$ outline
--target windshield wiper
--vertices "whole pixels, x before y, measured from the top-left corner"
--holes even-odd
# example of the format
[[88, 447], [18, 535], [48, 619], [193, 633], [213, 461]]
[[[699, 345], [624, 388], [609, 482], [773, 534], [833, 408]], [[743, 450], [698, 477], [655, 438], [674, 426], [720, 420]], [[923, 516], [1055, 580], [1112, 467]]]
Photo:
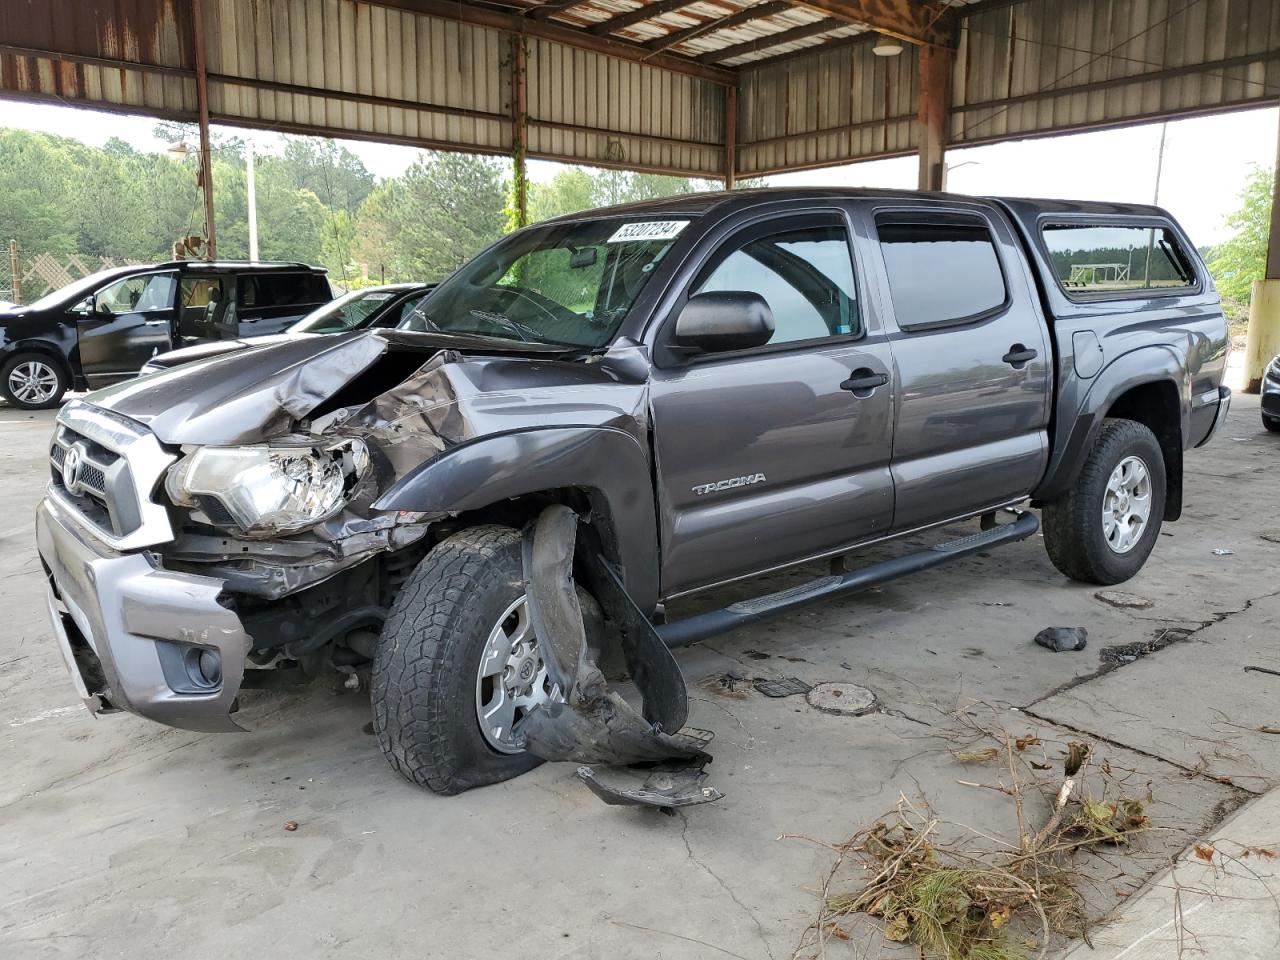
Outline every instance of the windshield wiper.
[[542, 342], [536, 331], [529, 327], [501, 314], [473, 309], [469, 313], [478, 319], [495, 324], [513, 333], [523, 342]]

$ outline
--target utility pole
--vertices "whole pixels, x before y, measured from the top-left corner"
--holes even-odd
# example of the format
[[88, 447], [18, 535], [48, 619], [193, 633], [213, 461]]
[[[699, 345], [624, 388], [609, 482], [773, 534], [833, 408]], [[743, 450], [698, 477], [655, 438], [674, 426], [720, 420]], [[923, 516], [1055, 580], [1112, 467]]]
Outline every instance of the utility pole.
[[204, 27], [203, 0], [192, 0], [193, 39], [200, 140], [200, 157], [199, 176], [203, 193], [205, 220], [205, 260], [213, 260], [216, 256], [216, 235], [211, 160], [210, 133]]
[[247, 195], [249, 260], [255, 262], [259, 261], [258, 226], [256, 208], [256, 190], [254, 145], [251, 138], [245, 140], [246, 154]]

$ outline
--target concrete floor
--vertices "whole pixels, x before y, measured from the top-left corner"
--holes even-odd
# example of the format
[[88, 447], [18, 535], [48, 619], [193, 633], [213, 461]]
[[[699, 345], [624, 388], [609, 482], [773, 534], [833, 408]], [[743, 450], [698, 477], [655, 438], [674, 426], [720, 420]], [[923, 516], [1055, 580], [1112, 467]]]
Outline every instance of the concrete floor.
[[[605, 807], [576, 782], [570, 765], [547, 765], [518, 780], [453, 798], [437, 797], [398, 780], [364, 729], [370, 715], [364, 697], [317, 684], [302, 694], [246, 694], [247, 735], [203, 735], [171, 730], [126, 715], [92, 720], [78, 704], [44, 618], [42, 577], [33, 547], [32, 510], [41, 493], [51, 416], [0, 409], [0, 617], [10, 626], [0, 639], [0, 955], [7, 958], [402, 957], [790, 958], [817, 906], [816, 892], [832, 861], [831, 850], [791, 834], [836, 843], [893, 809], [900, 796], [929, 804], [951, 835], [1016, 836], [1012, 804], [1001, 794], [956, 782], [998, 782], [1002, 770], [956, 762], [948, 751], [981, 740], [970, 723], [1042, 736], [1049, 790], [1057, 785], [1065, 742], [1085, 739], [1133, 794], [1151, 793], [1152, 829], [1129, 850], [1080, 856], [1091, 913], [1105, 915], [1228, 813], [1280, 780], [1280, 739], [1256, 728], [1280, 726], [1280, 677], [1242, 670], [1248, 664], [1280, 669], [1275, 638], [1280, 605], [1280, 541], [1280, 437], [1262, 432], [1255, 398], [1241, 396], [1213, 446], [1188, 455], [1185, 518], [1168, 527], [1144, 573], [1120, 589], [1152, 601], [1147, 609], [1116, 609], [1054, 571], [1037, 539], [735, 633], [679, 654], [694, 697], [692, 723], [716, 732], [711, 778], [726, 798], [676, 817]], [[885, 710], [859, 718], [819, 713], [802, 698], [768, 699], [724, 674], [853, 682], [873, 688]], [[1055, 654], [1030, 643], [1035, 632], [1048, 625], [1084, 625], [1091, 639], [1085, 652]], [[1099, 677], [1101, 650], [1162, 636], [1179, 642]], [[831, 957], [911, 956], [869, 933], [827, 948]], [[1048, 814], [1033, 790], [1026, 815], [1035, 826]], [[772, 577], [774, 590], [812, 571]]]

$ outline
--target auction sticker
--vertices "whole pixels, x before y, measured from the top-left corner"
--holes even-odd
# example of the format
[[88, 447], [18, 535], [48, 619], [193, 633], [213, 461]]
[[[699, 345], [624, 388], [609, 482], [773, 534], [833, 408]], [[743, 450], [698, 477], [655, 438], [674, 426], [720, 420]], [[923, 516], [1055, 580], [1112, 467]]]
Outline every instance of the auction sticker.
[[690, 222], [686, 220], [666, 220], [662, 221], [632, 222], [621, 225], [609, 239], [607, 243], [614, 243], [674, 239]]

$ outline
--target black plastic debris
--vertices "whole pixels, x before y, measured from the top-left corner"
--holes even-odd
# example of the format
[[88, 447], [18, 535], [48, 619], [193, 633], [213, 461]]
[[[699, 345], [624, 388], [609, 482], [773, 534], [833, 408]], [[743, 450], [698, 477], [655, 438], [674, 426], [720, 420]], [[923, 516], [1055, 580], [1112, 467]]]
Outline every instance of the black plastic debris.
[[757, 678], [752, 685], [758, 693], [771, 698], [782, 698], [793, 695], [806, 694], [812, 689], [810, 685], [793, 676], [773, 679]]
[[1087, 644], [1087, 630], [1082, 627], [1051, 627], [1041, 630], [1034, 638], [1034, 642], [1039, 645], [1055, 652], [1071, 652], [1083, 650]]

